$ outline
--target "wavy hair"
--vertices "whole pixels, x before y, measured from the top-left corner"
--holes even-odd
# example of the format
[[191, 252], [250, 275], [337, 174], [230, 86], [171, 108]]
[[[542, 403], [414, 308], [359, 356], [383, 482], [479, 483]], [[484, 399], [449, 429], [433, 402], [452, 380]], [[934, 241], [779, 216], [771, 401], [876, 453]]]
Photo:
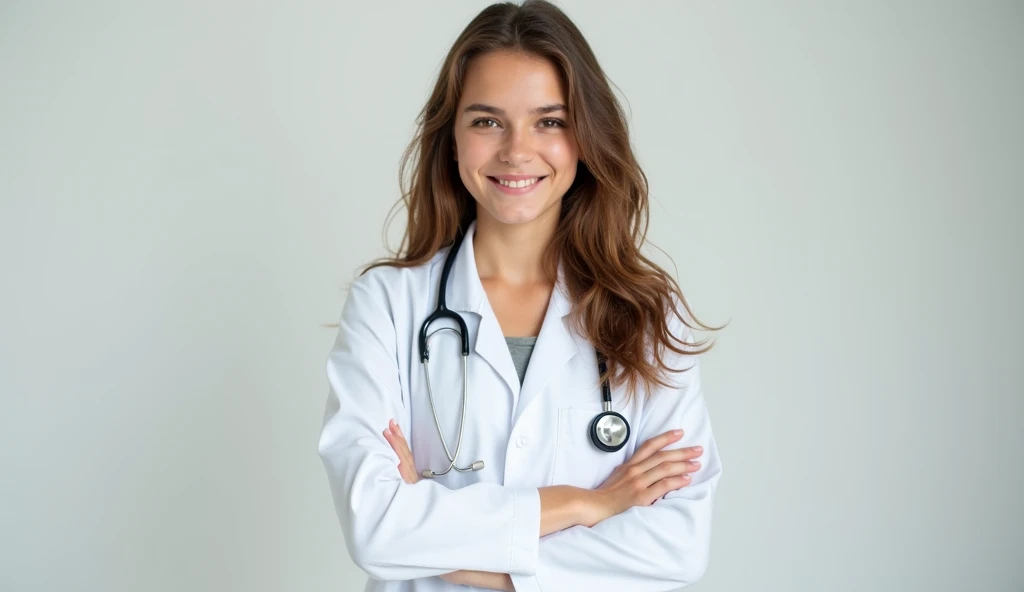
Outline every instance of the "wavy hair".
[[[576, 330], [606, 357], [607, 367], [600, 377], [626, 389], [627, 399], [639, 386], [648, 391], [656, 384], [671, 386], [665, 379], [665, 371], [682, 372], [664, 365], [665, 349], [685, 356], [701, 354], [713, 348], [704, 340], [691, 344], [673, 337], [667, 311], [671, 310], [688, 328], [717, 331], [724, 327], [709, 327], [696, 319], [674, 278], [641, 253], [648, 227], [648, 181], [631, 150], [626, 117], [592, 51], [581, 32], [557, 6], [544, 0], [527, 0], [520, 5], [513, 2], [496, 3], [482, 10], [459, 35], [446, 57], [428, 101], [417, 117], [416, 133], [402, 156], [398, 174], [402, 197], [389, 212], [384, 235], [399, 207], [404, 205], [409, 218], [399, 251], [366, 265], [360, 275], [377, 266], [413, 267], [423, 264], [465, 232], [476, 215], [476, 202], [462, 183], [454, 154], [454, 122], [467, 67], [472, 57], [495, 51], [517, 52], [549, 60], [558, 71], [567, 94], [568, 117], [580, 151], [576, 178], [562, 199], [559, 223], [542, 264], [552, 282], [562, 261], [569, 298], [575, 303], [572, 321]], [[682, 305], [692, 322], [682, 315], [677, 305]]]

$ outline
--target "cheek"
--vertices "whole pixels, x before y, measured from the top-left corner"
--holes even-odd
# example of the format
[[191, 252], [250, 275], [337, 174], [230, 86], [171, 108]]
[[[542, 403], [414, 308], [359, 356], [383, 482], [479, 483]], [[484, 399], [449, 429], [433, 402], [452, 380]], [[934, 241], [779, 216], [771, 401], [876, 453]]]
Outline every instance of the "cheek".
[[556, 168], [564, 172], [572, 172], [565, 170], [575, 166], [578, 159], [578, 154], [575, 146], [572, 142], [565, 139], [561, 139], [550, 143], [546, 148], [547, 160]]
[[494, 153], [494, 149], [486, 142], [476, 139], [476, 141], [470, 141], [460, 144], [458, 156], [460, 167], [466, 171], [472, 172], [478, 170], [487, 164], [492, 160]]

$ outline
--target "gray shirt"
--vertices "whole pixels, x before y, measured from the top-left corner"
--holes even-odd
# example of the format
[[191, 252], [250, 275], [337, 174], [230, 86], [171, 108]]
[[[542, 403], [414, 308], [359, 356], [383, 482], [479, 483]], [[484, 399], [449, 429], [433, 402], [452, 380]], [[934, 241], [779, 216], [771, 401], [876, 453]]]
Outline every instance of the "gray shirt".
[[504, 337], [508, 345], [521, 385], [525, 376], [527, 366], [536, 342], [537, 336], [530, 336], [526, 337]]

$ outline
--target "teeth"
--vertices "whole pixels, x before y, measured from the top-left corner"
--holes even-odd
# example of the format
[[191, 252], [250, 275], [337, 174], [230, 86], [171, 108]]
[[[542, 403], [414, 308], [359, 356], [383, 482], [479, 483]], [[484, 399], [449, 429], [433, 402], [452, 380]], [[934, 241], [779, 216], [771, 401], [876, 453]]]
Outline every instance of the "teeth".
[[520, 188], [528, 186], [536, 183], [539, 178], [530, 179], [518, 181], [509, 181], [498, 179], [499, 183], [505, 186], [513, 188]]

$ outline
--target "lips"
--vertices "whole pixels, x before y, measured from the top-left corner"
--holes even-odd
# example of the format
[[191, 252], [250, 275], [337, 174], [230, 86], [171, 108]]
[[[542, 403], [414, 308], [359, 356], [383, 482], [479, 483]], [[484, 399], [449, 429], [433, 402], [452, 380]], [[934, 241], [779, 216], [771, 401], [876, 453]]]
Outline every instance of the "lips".
[[520, 195], [528, 193], [535, 189], [538, 186], [548, 177], [546, 176], [537, 177], [537, 181], [524, 187], [511, 187], [501, 184], [496, 177], [487, 177], [494, 187], [506, 194], [513, 195]]
[[[548, 176], [544, 175], [546, 176], [541, 176], [525, 177], [514, 179], [505, 179], [508, 180], [514, 180], [516, 181], [536, 178], [540, 182]], [[498, 177], [488, 176], [488, 178], [496, 182], [500, 181]]]

